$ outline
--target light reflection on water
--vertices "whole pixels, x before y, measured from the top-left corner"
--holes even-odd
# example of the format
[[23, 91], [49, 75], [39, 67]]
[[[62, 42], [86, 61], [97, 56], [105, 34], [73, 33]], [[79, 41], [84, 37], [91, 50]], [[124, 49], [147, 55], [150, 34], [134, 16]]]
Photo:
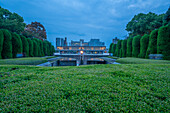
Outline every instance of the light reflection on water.
[[71, 58], [64, 58], [60, 59], [60, 61], [75, 61], [77, 59]]
[[103, 59], [97, 58], [92, 58], [88, 59], [88, 61], [105, 61]]

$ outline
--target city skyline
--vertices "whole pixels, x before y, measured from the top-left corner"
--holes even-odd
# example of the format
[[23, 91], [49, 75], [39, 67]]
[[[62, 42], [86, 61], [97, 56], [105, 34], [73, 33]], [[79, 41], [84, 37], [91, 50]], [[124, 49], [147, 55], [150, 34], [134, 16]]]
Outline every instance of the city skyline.
[[99, 39], [105, 43], [108, 48], [111, 42], [113, 38], [117, 37], [122, 40], [128, 33], [125, 29], [127, 24], [136, 14], [141, 13], [147, 13], [152, 12], [157, 14], [161, 14], [167, 11], [170, 4], [168, 0], [138, 0], [104, 0], [106, 1], [98, 0], [47, 0], [49, 1], [43, 0], [14, 0], [0, 0], [0, 6], [12, 12], [16, 12], [24, 18], [26, 24], [30, 24], [32, 22], [36, 21], [42, 23], [45, 27], [47, 31], [47, 39], [55, 46], [55, 37], [66, 37], [70, 40], [67, 41], [83, 39], [87, 40], [94, 39]]

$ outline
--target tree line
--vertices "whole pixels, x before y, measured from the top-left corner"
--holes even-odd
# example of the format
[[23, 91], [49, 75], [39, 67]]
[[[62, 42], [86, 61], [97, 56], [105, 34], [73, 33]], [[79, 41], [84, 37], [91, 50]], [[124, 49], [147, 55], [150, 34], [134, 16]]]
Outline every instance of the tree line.
[[6, 29], [0, 29], [0, 58], [6, 59], [9, 58], [16, 58], [18, 53], [22, 53], [27, 57], [37, 57], [48, 56], [53, 55], [54, 50], [54, 46], [49, 42], [45, 40], [46, 41], [43, 41], [39, 39], [35, 38], [31, 39], [32, 38], [26, 38], [25, 36], [17, 34], [16, 32], [11, 32]]
[[46, 31], [44, 26], [38, 22], [33, 22], [30, 24], [26, 25], [24, 22], [24, 21], [23, 17], [22, 17], [16, 13], [13, 13], [6, 9], [0, 7], [0, 58], [6, 59], [9, 58], [16, 58], [18, 53], [20, 53], [27, 57], [35, 57], [48, 56], [53, 55], [53, 54], [55, 51], [54, 47], [50, 42], [46, 40], [47, 36], [46, 35]]
[[163, 59], [170, 60], [170, 7], [167, 12], [165, 14], [157, 15], [153, 13], [144, 14], [140, 13], [140, 14], [134, 16], [132, 20], [127, 24], [126, 29], [128, 32], [129, 30], [129, 36], [128, 38], [124, 40], [119, 40], [116, 45], [112, 43], [110, 44], [109, 53], [113, 53], [114, 56], [121, 57], [134, 57], [145, 58], [149, 58], [149, 54], [161, 54], [164, 56]]

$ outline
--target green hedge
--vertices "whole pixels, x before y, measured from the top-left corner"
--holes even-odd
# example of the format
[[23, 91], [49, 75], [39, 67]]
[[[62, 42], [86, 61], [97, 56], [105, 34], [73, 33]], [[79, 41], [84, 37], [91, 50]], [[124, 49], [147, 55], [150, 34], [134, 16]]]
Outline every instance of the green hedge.
[[34, 56], [33, 52], [34, 50], [33, 45], [33, 41], [29, 38], [27, 38], [27, 39], [29, 46], [29, 56], [32, 57]]
[[128, 39], [127, 42], [127, 55], [128, 57], [132, 57], [132, 42], [133, 38], [132, 37]]
[[145, 58], [147, 49], [148, 47], [149, 40], [149, 36], [150, 35], [146, 34], [143, 36], [142, 37], [140, 40], [140, 53], [138, 57], [143, 58]]
[[160, 28], [158, 32], [157, 47], [157, 53], [159, 54], [163, 54], [164, 58], [164, 59], [169, 60], [170, 60], [170, 25], [166, 25], [168, 26], [164, 26]]
[[28, 58], [29, 54], [29, 44], [26, 37], [21, 35], [20, 37], [22, 41], [23, 52]]
[[139, 34], [137, 37], [136, 35], [133, 39], [132, 44], [132, 56], [134, 57], [138, 57], [138, 56], [140, 52], [140, 40], [141, 36]]
[[13, 58], [16, 58], [17, 53], [22, 53], [22, 43], [21, 39], [19, 35], [15, 33], [12, 33], [12, 48]]
[[4, 39], [3, 33], [0, 29], [0, 60], [2, 58], [1, 53], [2, 52]]
[[115, 57], [116, 51], [116, 44], [113, 44], [113, 48], [112, 46], [113, 50], [113, 54]]
[[122, 43], [122, 57], [126, 57], [127, 49], [127, 40], [123, 40]]
[[38, 57], [38, 45], [36, 41], [37, 40], [33, 40], [33, 53], [34, 57]]
[[121, 56], [121, 40], [119, 40], [116, 46], [116, 56], [119, 57]]
[[2, 53], [2, 57], [3, 59], [12, 58], [12, 38], [11, 33], [7, 30], [3, 29], [2, 32], [3, 30], [4, 39]]

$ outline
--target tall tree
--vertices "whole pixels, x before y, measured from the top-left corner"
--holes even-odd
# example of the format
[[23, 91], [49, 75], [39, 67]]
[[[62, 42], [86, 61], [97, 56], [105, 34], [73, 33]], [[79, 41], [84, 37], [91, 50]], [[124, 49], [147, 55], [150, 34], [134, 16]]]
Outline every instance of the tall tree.
[[139, 14], [134, 16], [130, 22], [126, 25], [126, 29], [129, 33], [130, 36], [135, 36], [139, 35], [143, 36], [144, 34], [148, 34], [153, 30], [158, 28], [162, 26], [163, 20], [163, 18], [164, 14], [158, 15], [154, 13], [149, 12], [148, 14], [139, 13]]
[[17, 53], [22, 53], [22, 43], [21, 39], [19, 35], [15, 33], [12, 33], [12, 48], [13, 58], [16, 58]]
[[110, 53], [114, 52], [112, 51], [113, 49], [112, 50], [113, 44], [114, 43], [111, 43], [109, 49], [109, 53]]
[[12, 13], [8, 10], [0, 7], [0, 28], [2, 29], [6, 29], [12, 32], [15, 32], [19, 34], [23, 31], [24, 31], [24, 28], [26, 24], [24, 23], [24, 19], [19, 15], [16, 13]]
[[27, 39], [29, 46], [29, 56], [32, 57], [34, 56], [33, 50], [34, 51], [33, 45], [33, 41], [29, 38], [27, 38]]
[[166, 11], [165, 15], [163, 19], [164, 21], [164, 25], [170, 24], [170, 7], [169, 6], [167, 13]]
[[140, 40], [141, 36], [139, 35], [137, 36], [135, 36], [132, 41], [132, 56], [134, 57], [138, 57], [138, 56], [140, 52]]
[[132, 57], [132, 42], [133, 38], [131, 36], [129, 39], [128, 37], [127, 44], [127, 57]]
[[122, 52], [122, 57], [126, 57], [127, 49], [127, 40], [123, 40], [121, 45], [122, 47], [121, 46]]
[[20, 37], [22, 41], [23, 52], [28, 58], [29, 54], [29, 44], [26, 38], [26, 37], [21, 35]]
[[7, 30], [1, 30], [3, 31], [4, 39], [2, 53], [2, 58], [5, 59], [12, 58], [12, 38], [11, 33]]
[[149, 43], [146, 55], [146, 58], [150, 57], [149, 56], [149, 54], [157, 54], [157, 39], [158, 33], [158, 29], [154, 30], [153, 30], [150, 35], [149, 38]]
[[37, 38], [43, 40], [47, 38], [46, 31], [45, 27], [40, 23], [38, 22], [33, 22], [30, 24], [26, 25], [24, 32], [22, 32], [23, 35], [30, 38]]
[[157, 45], [157, 53], [159, 54], [163, 54], [164, 58], [164, 59], [169, 60], [170, 60], [170, 24], [167, 25], [162, 27], [161, 27], [158, 32]]
[[122, 55], [120, 55], [121, 53], [121, 41], [123, 40], [119, 40], [116, 46], [116, 56], [118, 57]]
[[149, 40], [149, 36], [150, 35], [146, 34], [143, 36], [142, 37], [140, 40], [140, 52], [139, 57], [141, 58], [145, 58], [147, 49], [148, 47]]
[[3, 33], [0, 29], [0, 60], [2, 58], [1, 53], [2, 52], [4, 39]]

